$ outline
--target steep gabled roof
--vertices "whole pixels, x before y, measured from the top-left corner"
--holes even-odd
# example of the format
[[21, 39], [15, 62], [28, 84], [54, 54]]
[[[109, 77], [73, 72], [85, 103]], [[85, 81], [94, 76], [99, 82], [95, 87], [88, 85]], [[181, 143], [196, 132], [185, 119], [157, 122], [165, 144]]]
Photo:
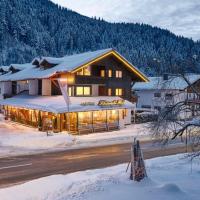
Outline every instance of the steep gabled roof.
[[21, 80], [36, 79], [49, 78], [55, 75], [60, 73], [71, 72], [75, 72], [81, 68], [91, 64], [108, 56], [111, 55], [115, 56], [117, 59], [124, 63], [125, 66], [133, 73], [138, 77], [140, 81], [148, 81], [148, 78], [116, 51], [112, 49], [102, 49], [104, 50], [92, 51], [94, 52], [89, 52], [67, 56], [61, 58], [43, 57], [41, 58], [40, 63], [44, 62], [45, 61], [51, 64], [55, 64], [56, 66], [49, 68], [45, 69], [39, 68], [31, 64], [24, 64], [24, 69], [21, 71], [10, 75], [4, 75], [0, 76], [0, 81], [14, 81]]

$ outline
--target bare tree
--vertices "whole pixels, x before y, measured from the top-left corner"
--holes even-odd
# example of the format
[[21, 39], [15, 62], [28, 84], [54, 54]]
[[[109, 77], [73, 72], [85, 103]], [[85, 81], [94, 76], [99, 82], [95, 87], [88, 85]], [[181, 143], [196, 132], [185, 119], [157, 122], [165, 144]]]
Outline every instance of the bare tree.
[[[152, 125], [153, 134], [154, 138], [161, 142], [163, 145], [167, 144], [177, 138], [180, 137], [189, 145], [192, 151], [189, 155], [191, 159], [198, 157], [200, 157], [200, 95], [198, 90], [190, 81], [187, 76], [180, 73], [172, 76], [171, 75], [168, 83], [172, 82], [172, 79], [177, 79], [178, 76], [180, 81], [181, 78], [187, 85], [187, 89], [190, 89], [190, 91], [196, 98], [192, 100], [188, 99], [187, 91], [185, 90], [179, 92], [185, 94], [185, 98], [183, 98], [178, 101], [164, 102], [166, 103], [166, 107], [162, 109], [158, 114], [158, 118]], [[173, 95], [179, 95], [178, 93]], [[166, 88], [167, 82], [165, 86]]]

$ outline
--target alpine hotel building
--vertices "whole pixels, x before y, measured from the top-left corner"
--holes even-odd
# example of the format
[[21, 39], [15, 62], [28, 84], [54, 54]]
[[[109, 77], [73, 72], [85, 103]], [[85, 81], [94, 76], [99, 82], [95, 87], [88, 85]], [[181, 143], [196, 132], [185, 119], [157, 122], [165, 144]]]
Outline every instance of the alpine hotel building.
[[[131, 89], [135, 82], [147, 82], [148, 78], [116, 51], [112, 49], [105, 49], [92, 52], [88, 52], [59, 58], [48, 57], [36, 58], [31, 63], [23, 64], [12, 64], [8, 67], [0, 67], [0, 103], [2, 111], [5, 115], [5, 119], [9, 119], [18, 123], [38, 128], [39, 130], [44, 131], [51, 128], [54, 132], [68, 131], [73, 134], [92, 133], [92, 132], [105, 131], [122, 128], [126, 125], [131, 123], [131, 110], [133, 110], [135, 105], [131, 102], [132, 94]], [[61, 86], [63, 81], [67, 86], [67, 96]]]

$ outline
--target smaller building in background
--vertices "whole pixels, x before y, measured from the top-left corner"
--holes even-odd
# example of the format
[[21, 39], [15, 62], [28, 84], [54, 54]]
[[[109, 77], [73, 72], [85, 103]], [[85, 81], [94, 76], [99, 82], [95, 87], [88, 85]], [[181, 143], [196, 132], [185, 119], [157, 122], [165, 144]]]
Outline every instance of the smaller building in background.
[[[173, 105], [178, 102], [186, 100], [190, 101], [196, 99], [197, 99], [198, 95], [189, 87], [188, 88], [188, 83], [185, 81], [183, 77], [177, 76], [169, 76], [165, 74], [162, 78], [162, 76], [158, 77], [149, 77], [149, 82], [137, 83], [133, 86], [134, 95], [135, 95], [137, 99], [137, 103], [136, 105], [138, 109], [143, 109], [160, 110], [163, 108]], [[194, 83], [198, 89], [199, 92], [200, 90], [200, 75], [198, 74], [188, 74], [190, 75], [186, 75], [186, 79], [193, 85]]]

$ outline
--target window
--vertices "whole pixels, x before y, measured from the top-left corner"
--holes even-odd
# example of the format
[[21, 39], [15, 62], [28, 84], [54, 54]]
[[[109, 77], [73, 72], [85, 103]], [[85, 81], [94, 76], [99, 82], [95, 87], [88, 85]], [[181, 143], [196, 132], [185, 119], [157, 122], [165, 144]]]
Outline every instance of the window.
[[168, 100], [172, 100], [173, 96], [171, 93], [166, 93], [165, 95], [165, 99]]
[[118, 96], [122, 96], [122, 91], [123, 93], [122, 88], [116, 88], [115, 91], [115, 95]]
[[108, 70], [108, 77], [112, 77], [112, 70]]
[[151, 106], [149, 105], [143, 105], [140, 107], [147, 109], [151, 109]]
[[161, 97], [161, 93], [154, 93], [154, 97]]
[[92, 124], [92, 112], [78, 112], [78, 119], [79, 121], [78, 122], [79, 128], [89, 126]]
[[72, 96], [72, 87], [68, 87], [68, 96]]
[[79, 75], [90, 76], [91, 74], [90, 66], [86, 67], [85, 67], [79, 70], [78, 70], [76, 74]]
[[112, 96], [112, 89], [110, 88], [108, 88], [108, 96]]
[[100, 75], [101, 77], [105, 77], [105, 70], [100, 70]]
[[76, 95], [79, 96], [90, 96], [91, 94], [91, 88], [88, 86], [77, 86], [76, 89]]
[[76, 74], [79, 75], [83, 75], [83, 69], [79, 69], [81, 70], [78, 70]]
[[91, 74], [91, 72], [90, 67], [87, 67], [83, 68], [83, 74], [86, 76], [90, 76]]
[[116, 78], [122, 78], [122, 71], [117, 70], [116, 73]]

